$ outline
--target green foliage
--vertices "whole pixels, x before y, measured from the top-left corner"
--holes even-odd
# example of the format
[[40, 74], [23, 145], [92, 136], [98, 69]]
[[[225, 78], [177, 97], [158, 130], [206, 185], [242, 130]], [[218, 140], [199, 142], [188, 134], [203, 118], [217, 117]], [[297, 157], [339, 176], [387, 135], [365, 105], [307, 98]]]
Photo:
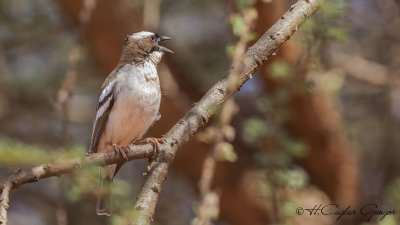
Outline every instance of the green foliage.
[[226, 54], [230, 57], [233, 55], [236, 49], [236, 46], [233, 44], [228, 44], [226, 47]]
[[273, 104], [270, 99], [265, 97], [261, 97], [261, 98], [256, 99], [255, 105], [256, 105], [257, 110], [264, 114], [270, 113], [274, 108], [273, 109]]
[[294, 157], [299, 158], [305, 157], [307, 155], [308, 151], [308, 146], [303, 143], [303, 142], [288, 138], [285, 138], [285, 139], [282, 143], [284, 150]]
[[241, 15], [239, 14], [234, 14], [230, 16], [229, 21], [230, 24], [232, 28], [233, 33], [235, 36], [239, 36], [245, 31], [246, 27], [246, 25]]
[[127, 205], [124, 210], [119, 213], [115, 213], [113, 210], [113, 214], [109, 219], [111, 224], [114, 225], [123, 225], [130, 224], [137, 218], [138, 214], [138, 212], [134, 210], [133, 211], [132, 205]]
[[284, 218], [292, 217], [296, 215], [296, 210], [299, 206], [296, 202], [290, 201], [285, 201], [281, 206], [279, 211], [281, 215], [281, 217], [286, 217]]
[[256, 181], [257, 192], [260, 193], [261, 196], [265, 198], [269, 197], [273, 194], [274, 190], [274, 188], [270, 181], [264, 177], [260, 178], [258, 178], [254, 181]]
[[282, 169], [280, 170], [275, 170], [273, 173], [275, 181], [278, 185], [281, 185], [288, 186], [295, 189], [300, 189], [305, 187], [308, 183], [308, 176], [305, 172], [301, 170], [296, 170]]
[[219, 142], [216, 147], [215, 157], [217, 160], [224, 161], [234, 162], [237, 160], [237, 156], [231, 143], [223, 141], [224, 142]]
[[305, 80], [306, 81], [302, 81], [300, 84], [300, 90], [304, 92], [305, 93], [312, 93], [313, 90], [315, 86], [315, 83], [314, 82]]
[[253, 117], [253, 118], [246, 119], [244, 123], [243, 135], [243, 139], [247, 142], [249, 143], [253, 143], [269, 133], [268, 124], [266, 121], [258, 118]]
[[54, 161], [61, 158], [70, 158], [75, 156], [84, 155], [85, 149], [81, 146], [72, 146], [65, 149], [50, 148], [42, 146], [25, 144], [25, 143], [19, 141], [6, 138], [2, 137], [4, 138], [0, 138], [0, 164], [13, 166], [14, 165], [29, 165], [38, 164], [51, 161]]
[[239, 9], [241, 10], [250, 8], [252, 6], [252, 2], [249, 0], [236, 0], [236, 3]]
[[342, 42], [348, 39], [348, 34], [346, 17], [348, 13], [348, 1], [342, 0], [334, 0], [332, 1], [326, 1], [317, 15], [307, 20], [303, 25], [301, 30], [301, 34], [299, 39], [300, 43], [304, 45], [308, 49], [317, 51], [321, 46], [321, 42], [328, 40], [333, 41]]
[[[76, 203], [83, 200], [88, 198], [93, 199], [96, 197], [99, 183], [99, 167], [95, 165], [74, 172], [68, 175], [68, 182], [64, 182], [67, 184], [65, 195], [67, 200], [72, 203]], [[112, 192], [112, 206], [109, 207], [113, 209], [113, 217], [110, 218], [110, 223], [115, 225], [124, 224], [131, 220], [136, 216], [136, 212], [132, 209], [131, 188], [129, 183], [122, 180], [115, 179], [113, 182], [112, 189], [107, 190], [107, 185], [103, 187], [103, 191], [108, 192]]]
[[295, 76], [295, 72], [287, 62], [283, 60], [276, 60], [268, 67], [268, 71], [271, 78], [276, 79], [289, 79], [294, 77]]
[[326, 1], [322, 6], [320, 9], [320, 11], [324, 18], [329, 19], [338, 19], [343, 18], [347, 10], [347, 8], [348, 2], [344, 0], [334, 0], [332, 1]]
[[258, 33], [252, 32], [248, 34], [246, 38], [246, 41], [249, 42], [250, 42], [257, 39], [258, 35], [256, 34]]
[[331, 38], [340, 42], [342, 42], [348, 39], [348, 32], [347, 28], [343, 27], [333, 27], [329, 29], [328, 28], [326, 35]]
[[68, 187], [66, 191], [65, 195], [68, 201], [73, 202], [77, 202], [83, 198], [84, 196], [93, 194], [93, 190], [97, 190], [99, 181], [99, 171], [97, 166], [94, 165], [89, 167], [82, 169], [78, 171], [74, 171], [68, 178]]
[[397, 225], [398, 223], [395, 216], [391, 215], [386, 216], [382, 221], [379, 221], [379, 225]]
[[254, 155], [257, 165], [258, 165], [269, 168], [283, 168], [289, 166], [292, 162], [291, 156], [286, 153], [281, 151], [277, 151], [271, 152], [262, 151]]
[[399, 210], [400, 208], [400, 178], [397, 178], [393, 183], [386, 188], [384, 197], [386, 201], [390, 206], [395, 208]]

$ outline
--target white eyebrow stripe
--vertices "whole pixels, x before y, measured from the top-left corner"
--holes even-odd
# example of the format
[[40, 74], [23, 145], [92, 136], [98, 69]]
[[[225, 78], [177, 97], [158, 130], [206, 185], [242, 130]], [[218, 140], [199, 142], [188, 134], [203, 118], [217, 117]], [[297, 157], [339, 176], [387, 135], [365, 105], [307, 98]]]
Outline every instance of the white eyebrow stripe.
[[154, 35], [154, 33], [146, 31], [142, 31], [140, 32], [136, 32], [130, 35], [129, 37], [135, 39], [140, 39], [148, 37], [152, 35]]

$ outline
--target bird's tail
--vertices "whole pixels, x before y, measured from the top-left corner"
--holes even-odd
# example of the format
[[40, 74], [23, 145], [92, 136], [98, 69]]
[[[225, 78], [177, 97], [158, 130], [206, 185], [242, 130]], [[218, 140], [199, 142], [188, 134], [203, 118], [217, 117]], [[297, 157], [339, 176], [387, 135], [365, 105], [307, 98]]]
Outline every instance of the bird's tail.
[[99, 188], [97, 198], [96, 211], [97, 215], [102, 216], [111, 216], [112, 212], [109, 209], [111, 205], [112, 191], [112, 184], [113, 178], [115, 174], [116, 165], [114, 164], [112, 165], [108, 165], [104, 167], [99, 168], [100, 174]]

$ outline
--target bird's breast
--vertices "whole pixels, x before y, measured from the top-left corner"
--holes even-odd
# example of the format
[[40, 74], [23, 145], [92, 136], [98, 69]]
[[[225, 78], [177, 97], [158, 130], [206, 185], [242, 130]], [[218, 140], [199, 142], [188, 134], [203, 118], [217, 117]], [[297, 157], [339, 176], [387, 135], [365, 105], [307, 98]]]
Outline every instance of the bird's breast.
[[130, 65], [122, 68], [118, 74], [116, 79], [120, 79], [116, 88], [117, 93], [113, 109], [109, 116], [109, 122], [106, 129], [110, 136], [109, 141], [116, 144], [125, 145], [129, 144], [131, 141], [141, 137], [148, 129], [152, 125], [156, 118], [158, 113], [161, 99], [161, 95], [159, 81], [155, 66], [148, 65], [144, 65], [139, 67]]

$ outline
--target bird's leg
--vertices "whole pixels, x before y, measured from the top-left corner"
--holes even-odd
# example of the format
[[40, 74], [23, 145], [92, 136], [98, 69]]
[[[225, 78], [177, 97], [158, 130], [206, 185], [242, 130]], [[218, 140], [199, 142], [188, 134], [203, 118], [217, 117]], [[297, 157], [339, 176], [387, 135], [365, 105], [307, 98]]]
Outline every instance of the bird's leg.
[[136, 144], [151, 143], [154, 147], [156, 151], [156, 154], [153, 156], [149, 158], [149, 164], [147, 167], [147, 173], [151, 173], [151, 168], [155, 165], [154, 163], [156, 158], [159, 154], [160, 150], [160, 143], [162, 143], [166, 141], [165, 138], [144, 138], [146, 139], [138, 140], [135, 141], [131, 144]]
[[112, 146], [115, 152], [115, 153], [119, 154], [117, 153], [121, 154], [122, 157], [127, 161], [128, 161], [128, 158], [125, 152], [124, 151], [125, 149], [126, 151], [128, 147], [126, 146], [120, 146], [116, 144], [112, 144]]
[[156, 151], [156, 155], [158, 155], [160, 150], [160, 143], [162, 143], [166, 141], [165, 138], [145, 138], [145, 139], [134, 141], [133, 144], [152, 143], [151, 144], [155, 147]]

